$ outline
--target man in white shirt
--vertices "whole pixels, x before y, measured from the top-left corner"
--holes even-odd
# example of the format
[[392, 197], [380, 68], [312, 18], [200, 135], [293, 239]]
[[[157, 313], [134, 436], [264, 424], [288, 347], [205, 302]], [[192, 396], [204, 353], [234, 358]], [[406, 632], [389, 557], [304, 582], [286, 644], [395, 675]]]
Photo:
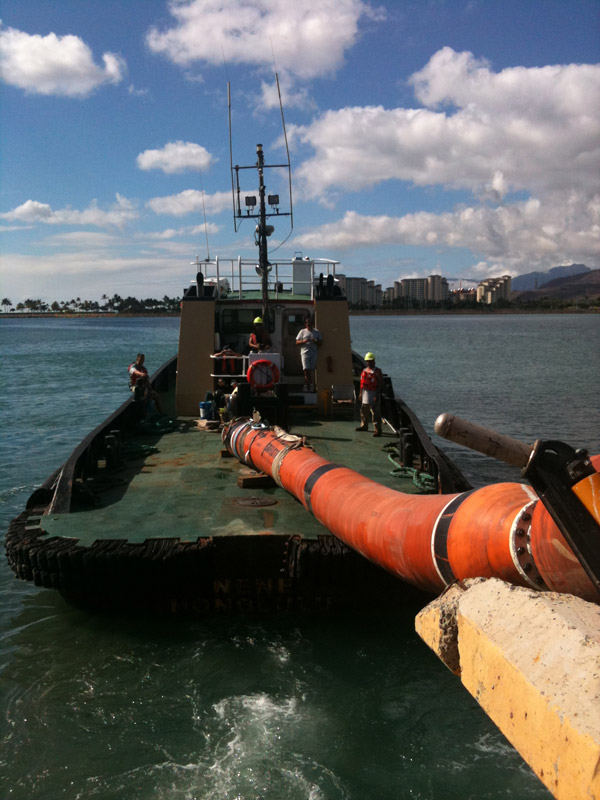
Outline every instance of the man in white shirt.
[[301, 357], [305, 383], [304, 386], [304, 391], [316, 391], [314, 374], [317, 362], [318, 348], [322, 342], [322, 337], [319, 331], [312, 324], [310, 317], [306, 319], [305, 326], [298, 334], [296, 340], [296, 345], [301, 346]]

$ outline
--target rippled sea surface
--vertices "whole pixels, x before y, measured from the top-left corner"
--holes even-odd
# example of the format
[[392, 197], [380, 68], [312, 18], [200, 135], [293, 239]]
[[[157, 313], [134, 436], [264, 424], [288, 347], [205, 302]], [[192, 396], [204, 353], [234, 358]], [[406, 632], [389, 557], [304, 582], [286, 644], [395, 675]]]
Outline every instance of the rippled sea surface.
[[[16, 581], [3, 558], [0, 563], [0, 798], [32, 799], [76, 798], [165, 800], [220, 799], [385, 800], [395, 798], [545, 798], [550, 796], [469, 695], [413, 632], [414, 608], [398, 609], [386, 619], [345, 618], [214, 619], [205, 621], [150, 620], [90, 615], [67, 605], [58, 594]], [[351, 319], [353, 346], [361, 352], [374, 349], [381, 367], [392, 375], [397, 392], [415, 410], [430, 433], [437, 415], [447, 410], [521, 439], [558, 438], [599, 452], [600, 324], [598, 317], [570, 315], [359, 317]], [[177, 350], [177, 319], [1, 320], [0, 347], [3, 369], [0, 507], [2, 530], [21, 511], [29, 494], [63, 461], [78, 441], [127, 397], [127, 365], [143, 350], [151, 372]], [[474, 484], [518, 479], [516, 471], [481, 456], [447, 447]]]

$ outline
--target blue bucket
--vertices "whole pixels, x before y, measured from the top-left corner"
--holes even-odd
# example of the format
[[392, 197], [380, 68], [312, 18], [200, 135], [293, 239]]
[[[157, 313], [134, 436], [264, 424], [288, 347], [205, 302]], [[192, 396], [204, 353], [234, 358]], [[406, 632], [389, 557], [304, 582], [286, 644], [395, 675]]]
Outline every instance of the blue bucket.
[[212, 403], [209, 401], [199, 402], [199, 412], [200, 418], [208, 420], [212, 419]]

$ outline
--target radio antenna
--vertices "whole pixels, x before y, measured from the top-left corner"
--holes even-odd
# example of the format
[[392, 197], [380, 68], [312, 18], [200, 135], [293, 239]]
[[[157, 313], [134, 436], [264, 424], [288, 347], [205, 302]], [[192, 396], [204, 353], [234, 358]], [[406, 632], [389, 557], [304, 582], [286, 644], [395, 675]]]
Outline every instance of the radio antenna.
[[286, 148], [288, 172], [289, 195], [290, 217], [290, 233], [286, 239], [289, 238], [293, 229], [293, 214], [292, 191], [291, 169], [291, 165], [287, 135], [280, 88], [279, 79], [276, 71], [275, 76], [278, 94], [283, 131], [284, 139]]
[[[275, 74], [279, 98], [288, 162], [277, 164], [266, 163], [262, 144], [256, 144], [257, 161], [252, 165], [241, 166], [233, 163], [231, 108], [231, 89], [228, 81], [228, 101], [230, 162], [234, 226], [236, 233], [244, 219], [255, 221], [255, 243], [258, 248], [258, 263], [256, 270], [261, 279], [262, 293], [262, 315], [266, 318], [269, 305], [269, 274], [272, 268], [268, 256], [268, 238], [274, 233], [274, 226], [266, 221], [275, 217], [292, 217], [291, 169], [286, 131], [278, 76]], [[279, 194], [266, 194], [265, 171], [271, 169], [287, 169], [289, 191], [290, 211], [281, 212]], [[253, 193], [244, 197], [245, 208], [243, 213], [241, 207], [240, 170], [254, 170], [258, 178], [258, 197]], [[291, 230], [286, 239], [291, 235]]]
[[200, 179], [202, 199], [203, 214], [205, 231], [206, 242], [207, 258], [207, 262], [210, 261], [209, 244], [208, 231], [206, 215], [205, 202], [205, 194], [204, 190], [202, 177], [202, 173], [200, 173]]
[[228, 104], [229, 134], [230, 166], [233, 208], [234, 230], [236, 233], [238, 229], [237, 220], [241, 215], [239, 181], [239, 174], [238, 169], [236, 166], [237, 202], [237, 214], [236, 211], [236, 196], [234, 183], [232, 145], [232, 132], [231, 109], [231, 96], [230, 83], [229, 80], [227, 84]]

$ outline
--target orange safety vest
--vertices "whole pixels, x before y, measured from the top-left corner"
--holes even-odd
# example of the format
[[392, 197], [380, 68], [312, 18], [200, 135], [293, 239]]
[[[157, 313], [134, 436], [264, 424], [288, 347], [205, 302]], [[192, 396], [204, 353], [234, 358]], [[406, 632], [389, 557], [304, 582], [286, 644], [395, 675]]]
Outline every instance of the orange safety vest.
[[221, 374], [228, 374], [232, 375], [236, 374], [237, 368], [237, 360], [233, 358], [222, 358], [220, 362], [220, 368]]
[[372, 370], [366, 367], [361, 374], [360, 385], [361, 390], [375, 391], [380, 387], [382, 376], [381, 368], [376, 367]]

